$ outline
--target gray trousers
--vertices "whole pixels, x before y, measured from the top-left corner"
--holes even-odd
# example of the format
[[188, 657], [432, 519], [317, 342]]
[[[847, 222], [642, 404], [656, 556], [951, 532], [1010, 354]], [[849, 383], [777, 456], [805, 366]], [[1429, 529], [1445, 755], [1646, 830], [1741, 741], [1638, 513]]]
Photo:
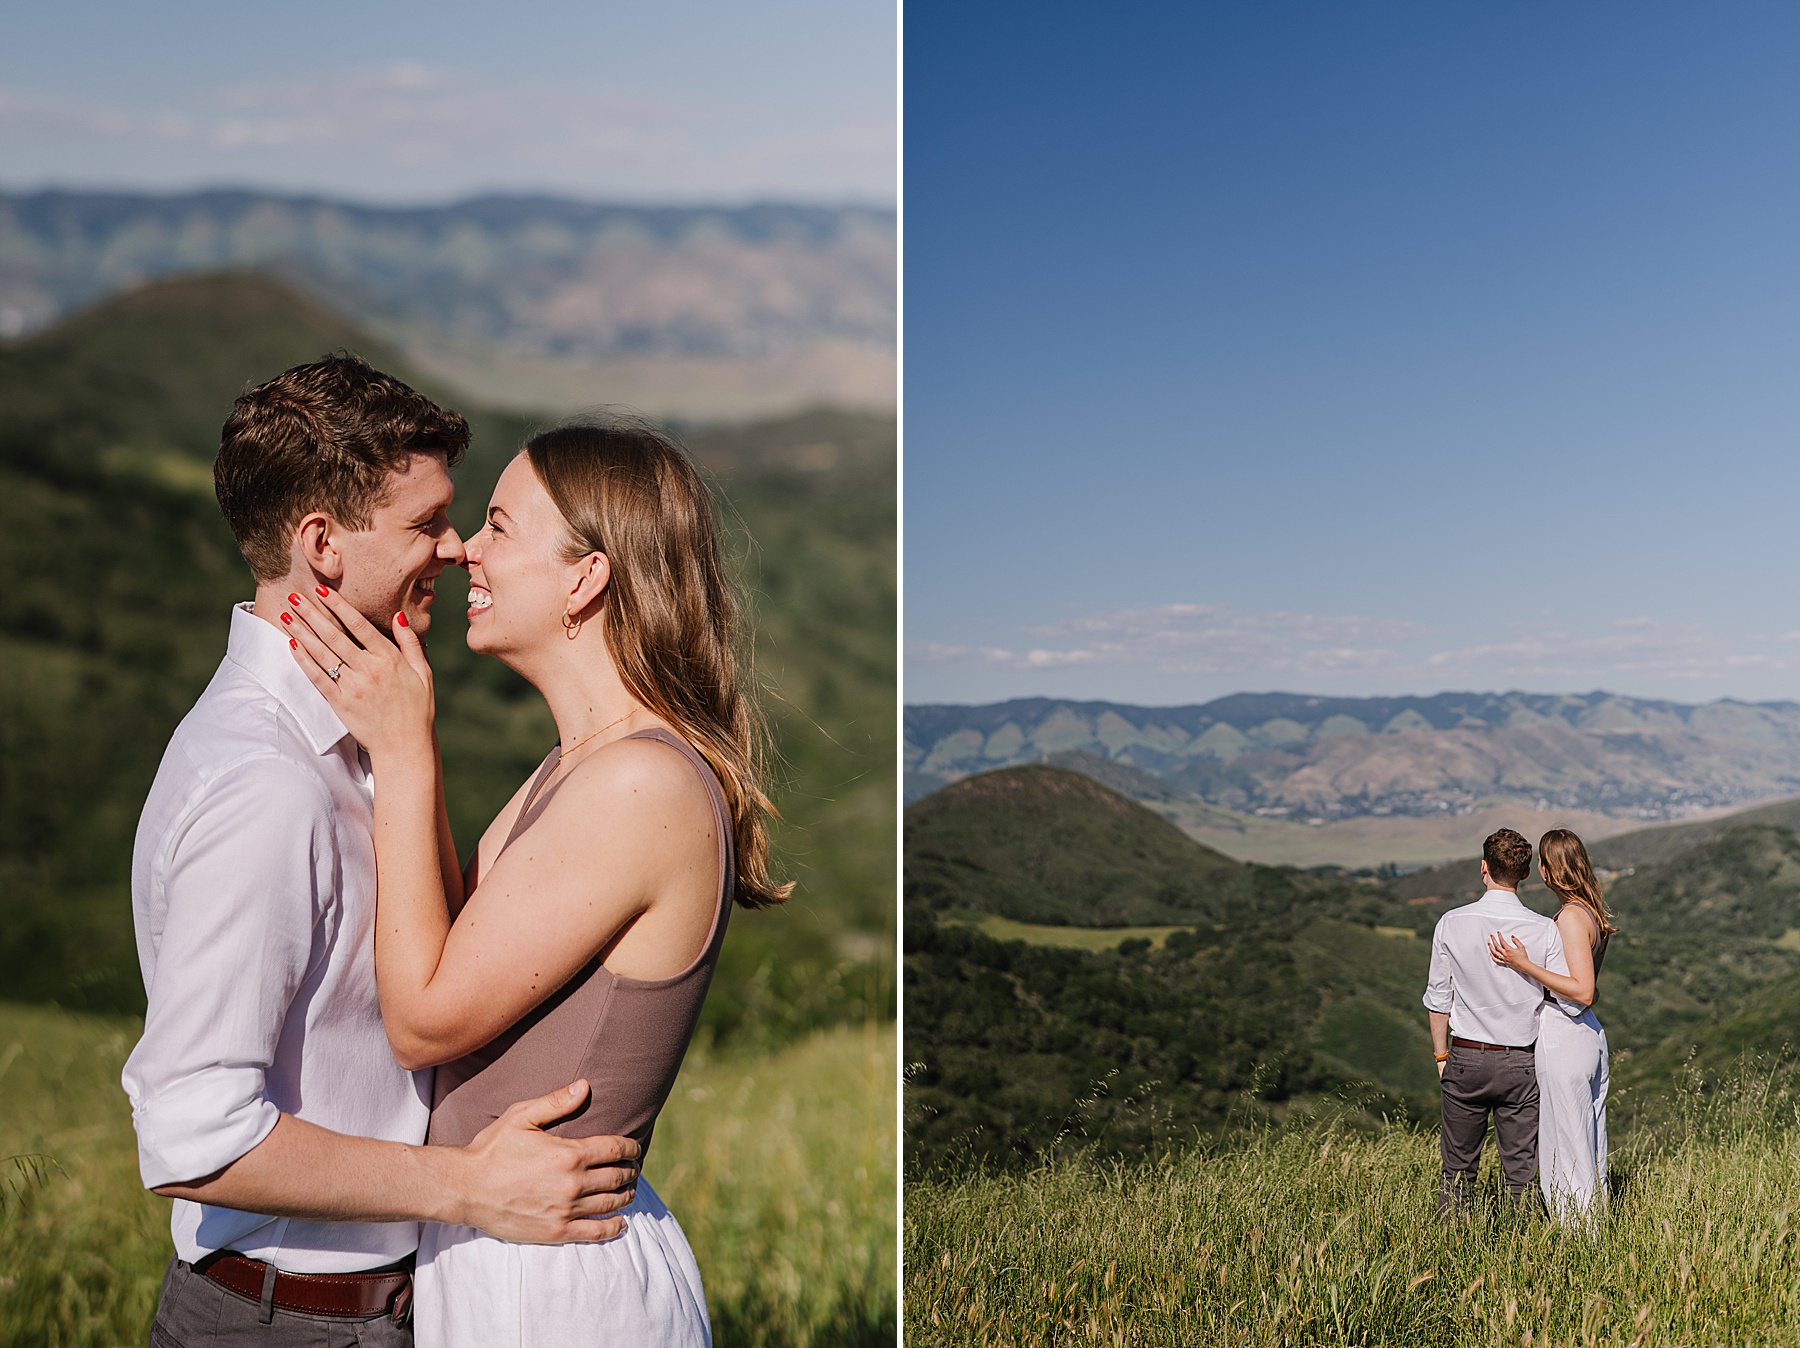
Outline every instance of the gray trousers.
[[308, 1315], [276, 1309], [270, 1324], [261, 1323], [259, 1303], [219, 1286], [178, 1259], [172, 1259], [166, 1272], [149, 1338], [150, 1348], [413, 1348], [412, 1324], [399, 1325], [387, 1314], [363, 1320]]
[[1440, 1216], [1465, 1208], [1474, 1185], [1490, 1112], [1493, 1116], [1497, 1150], [1507, 1191], [1514, 1200], [1523, 1200], [1535, 1181], [1538, 1163], [1539, 1094], [1534, 1051], [1531, 1047], [1492, 1051], [1452, 1046], [1441, 1082], [1441, 1126], [1442, 1178], [1439, 1207]]

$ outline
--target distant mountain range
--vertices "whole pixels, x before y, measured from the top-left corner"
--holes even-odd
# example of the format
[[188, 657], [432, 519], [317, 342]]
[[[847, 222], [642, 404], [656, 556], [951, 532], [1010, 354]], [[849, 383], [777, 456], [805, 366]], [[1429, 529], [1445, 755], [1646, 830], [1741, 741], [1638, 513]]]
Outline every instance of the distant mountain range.
[[493, 196], [438, 207], [398, 208], [243, 191], [213, 191], [170, 196], [56, 191], [0, 195], [0, 337], [24, 335], [115, 291], [161, 276], [246, 267], [281, 276], [405, 348], [417, 363], [511, 407], [623, 400], [677, 412], [684, 381], [710, 383], [712, 402], [738, 397], [738, 412], [774, 410], [756, 400], [892, 407], [896, 301], [896, 221], [892, 210], [767, 204], [729, 208], [604, 205], [547, 197]]
[[1243, 815], [1317, 823], [1370, 817], [1425, 818], [1468, 814], [1495, 802], [1624, 818], [1661, 819], [1800, 791], [1800, 703], [1721, 701], [1698, 706], [1599, 693], [1570, 696], [1517, 693], [1444, 693], [1434, 697], [1334, 698], [1281, 693], [1236, 695], [1200, 705], [1167, 708], [1033, 698], [979, 706], [909, 705], [904, 717], [908, 800], [984, 768], [1049, 760], [1082, 766], [1071, 754], [1138, 770], [1133, 796], [1146, 797], [1141, 774], [1150, 774], [1179, 797]]

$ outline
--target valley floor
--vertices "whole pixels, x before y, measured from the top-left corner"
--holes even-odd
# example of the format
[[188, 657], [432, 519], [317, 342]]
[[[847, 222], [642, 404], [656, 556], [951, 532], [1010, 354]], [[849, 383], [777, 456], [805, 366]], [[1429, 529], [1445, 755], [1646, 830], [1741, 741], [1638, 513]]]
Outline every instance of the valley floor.
[[[1335, 865], [1354, 870], [1392, 864], [1406, 868], [1436, 865], [1479, 854], [1483, 838], [1500, 827], [1512, 827], [1534, 841], [1551, 828], [1569, 828], [1589, 842], [1646, 829], [1647, 821], [1640, 817], [1540, 806], [1531, 800], [1486, 800], [1466, 814], [1447, 813], [1441, 816], [1367, 815], [1310, 825], [1300, 821], [1238, 814], [1199, 804], [1147, 802], [1197, 840], [1243, 862], [1306, 867]], [[1748, 808], [1749, 802], [1691, 812], [1680, 817], [1683, 823], [1721, 818]]]
[[1059, 1165], [1024, 1174], [926, 1178], [907, 1185], [905, 1341], [916, 1348], [943, 1345], [1470, 1345], [1800, 1345], [1800, 1140], [1789, 1101], [1754, 1079], [1701, 1104], [1687, 1100], [1681, 1132], [1641, 1138], [1615, 1158], [1611, 1210], [1597, 1234], [1502, 1213], [1493, 1199], [1492, 1149], [1484, 1176], [1487, 1199], [1468, 1223], [1446, 1230], [1433, 1216], [1439, 1167], [1436, 1135], [1399, 1128], [1374, 1136], [1318, 1127], [1271, 1135], [1233, 1150], [1198, 1148], [1161, 1163]]
[[[894, 1255], [894, 1036], [891, 1021], [820, 1032], [779, 1053], [751, 1058], [696, 1054], [686, 1064], [658, 1128], [646, 1173], [684, 1225], [705, 1280], [715, 1333], [721, 1345], [888, 1345], [894, 1341], [896, 1310]], [[118, 1083], [120, 1068], [140, 1029], [137, 1021], [0, 1002], [0, 1344], [18, 1348], [143, 1344], [169, 1247], [168, 1203], [139, 1185], [129, 1108]]]

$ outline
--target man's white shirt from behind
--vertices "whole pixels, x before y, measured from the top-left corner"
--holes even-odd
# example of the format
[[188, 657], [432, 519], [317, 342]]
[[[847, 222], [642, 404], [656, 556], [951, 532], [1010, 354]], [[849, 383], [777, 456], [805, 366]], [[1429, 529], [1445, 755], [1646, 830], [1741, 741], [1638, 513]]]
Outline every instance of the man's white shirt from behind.
[[[1489, 888], [1480, 899], [1447, 912], [1437, 922], [1433, 937], [1428, 983], [1422, 1002], [1429, 1011], [1448, 1015], [1450, 1035], [1479, 1042], [1522, 1048], [1531, 1046], [1537, 1038], [1537, 1017], [1547, 996], [1544, 987], [1531, 978], [1494, 962], [1487, 948], [1487, 937], [1495, 931], [1519, 939], [1532, 961], [1550, 972], [1567, 976], [1568, 970], [1558, 929], [1553, 921], [1525, 907], [1513, 891]], [[1553, 998], [1569, 1014], [1579, 1014], [1580, 1008]]]
[[[337, 1132], [411, 1144], [423, 1144], [429, 1116], [430, 1073], [411, 1074], [395, 1064], [381, 1020], [372, 952], [376, 885], [372, 781], [361, 749], [294, 661], [285, 634], [241, 605], [233, 610], [227, 654], [209, 686], [174, 734], [141, 815], [134, 853], [132, 888], [139, 957], [148, 998], [144, 1035], [126, 1063], [122, 1081], [132, 1103], [145, 1186], [196, 1181], [231, 1164], [264, 1140], [284, 1112]], [[297, 1273], [351, 1272], [393, 1263], [418, 1248], [418, 1223], [309, 1222], [175, 1200], [171, 1227], [178, 1256], [190, 1263], [225, 1248]]]

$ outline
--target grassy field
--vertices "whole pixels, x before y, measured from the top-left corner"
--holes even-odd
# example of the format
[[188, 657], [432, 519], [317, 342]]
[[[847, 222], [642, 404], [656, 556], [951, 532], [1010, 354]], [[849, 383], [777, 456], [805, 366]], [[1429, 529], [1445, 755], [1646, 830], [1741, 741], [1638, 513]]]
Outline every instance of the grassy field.
[[[892, 1344], [895, 1329], [893, 1036], [891, 1022], [826, 1029], [765, 1057], [696, 1056], [685, 1068], [658, 1130], [647, 1172], [685, 1227], [705, 1279], [720, 1348]], [[10, 1348], [77, 1348], [144, 1343], [163, 1267], [170, 1254], [166, 1203], [139, 1187], [129, 1112], [117, 1076], [140, 1027], [130, 1019], [0, 1002], [0, 1155], [49, 1158], [0, 1167], [0, 1343]]]
[[1615, 1197], [1596, 1234], [1508, 1213], [1495, 1201], [1491, 1147], [1483, 1201], [1468, 1222], [1446, 1229], [1433, 1216], [1439, 1165], [1435, 1135], [1399, 1128], [1375, 1136], [1319, 1126], [1263, 1136], [1234, 1149], [1197, 1148], [1169, 1160], [1128, 1165], [1063, 1164], [1023, 1174], [931, 1179], [908, 1185], [906, 1204], [906, 1340], [909, 1345], [1506, 1345], [1790, 1345], [1800, 1343], [1800, 1132], [1793, 1127], [1792, 1100], [1763, 1077], [1683, 1103], [1680, 1122], [1664, 1133], [1638, 1136], [1614, 1162]]
[[1165, 926], [1118, 927], [1102, 928], [1058, 926], [1024, 923], [997, 916], [989, 916], [971, 924], [993, 939], [1000, 941], [1020, 940], [1033, 944], [1095, 951], [1113, 949], [1126, 940], [1144, 940], [1161, 949], [1170, 934], [1184, 928]]
[[[1110, 950], [1129, 940], [1145, 940], [1154, 948], [1162, 948], [1171, 934], [1188, 929], [1179, 926], [1075, 927], [1024, 923], [997, 916], [989, 916], [968, 923], [996, 941], [1020, 940], [1031, 944], [1093, 951]], [[1377, 926], [1373, 929], [1377, 934], [1395, 939], [1414, 940], [1418, 934], [1407, 928]], [[1792, 947], [1800, 951], [1800, 929], [1795, 929]]]
[[1534, 840], [1551, 827], [1568, 827], [1590, 841], [1642, 828], [1642, 819], [1571, 809], [1539, 809], [1535, 801], [1504, 798], [1482, 802], [1467, 814], [1444, 816], [1363, 816], [1311, 825], [1291, 820], [1232, 813], [1202, 804], [1179, 801], [1154, 806], [1196, 839], [1237, 859], [1269, 864], [1302, 866], [1337, 865], [1350, 869], [1384, 865], [1432, 866], [1479, 851], [1482, 839], [1498, 827], [1513, 827]]

